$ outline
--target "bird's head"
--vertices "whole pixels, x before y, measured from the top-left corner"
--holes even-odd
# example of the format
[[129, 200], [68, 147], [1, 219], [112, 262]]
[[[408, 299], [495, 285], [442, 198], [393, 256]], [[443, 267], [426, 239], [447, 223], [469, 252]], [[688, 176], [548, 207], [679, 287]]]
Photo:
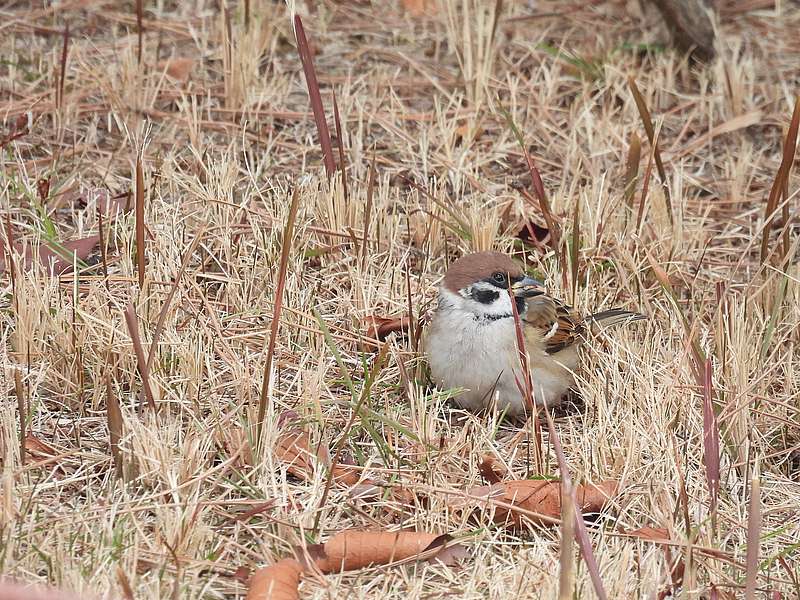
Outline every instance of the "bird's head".
[[538, 281], [525, 275], [524, 271], [508, 256], [497, 252], [479, 252], [464, 256], [453, 263], [446, 273], [442, 285], [440, 297], [444, 306], [471, 313], [480, 318], [499, 319], [513, 316], [511, 301], [508, 292], [509, 286], [516, 301], [517, 309], [520, 314], [524, 314], [526, 299], [545, 293], [544, 286]]

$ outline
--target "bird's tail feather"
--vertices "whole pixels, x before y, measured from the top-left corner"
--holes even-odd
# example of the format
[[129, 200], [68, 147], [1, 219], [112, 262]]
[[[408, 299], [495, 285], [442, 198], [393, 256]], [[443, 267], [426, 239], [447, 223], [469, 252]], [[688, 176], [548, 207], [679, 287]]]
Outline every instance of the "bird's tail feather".
[[592, 325], [593, 332], [598, 325], [602, 327], [614, 326], [619, 324], [648, 319], [647, 317], [639, 313], [620, 309], [609, 309], [587, 316], [586, 321]]

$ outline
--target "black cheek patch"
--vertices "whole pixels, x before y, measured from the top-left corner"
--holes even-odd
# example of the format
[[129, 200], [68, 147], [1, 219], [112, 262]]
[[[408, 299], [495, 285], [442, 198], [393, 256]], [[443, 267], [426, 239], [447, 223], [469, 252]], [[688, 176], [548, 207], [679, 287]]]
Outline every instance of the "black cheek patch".
[[497, 300], [499, 296], [499, 292], [493, 291], [492, 290], [476, 289], [473, 288], [471, 295], [474, 300], [480, 303], [486, 304], [490, 304]]

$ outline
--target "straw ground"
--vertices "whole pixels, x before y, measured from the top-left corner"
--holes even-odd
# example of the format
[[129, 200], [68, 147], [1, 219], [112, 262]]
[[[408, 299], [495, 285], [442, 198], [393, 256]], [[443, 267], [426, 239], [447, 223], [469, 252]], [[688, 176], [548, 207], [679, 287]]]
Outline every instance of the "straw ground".
[[[583, 408], [559, 416], [556, 426], [573, 482], [619, 479], [621, 492], [588, 531], [608, 598], [655, 597], [673, 584], [672, 564], [683, 559], [683, 597], [797, 595], [800, 506], [798, 183], [795, 172], [781, 181], [762, 260], [766, 200], [777, 178], [798, 84], [800, 10], [792, 2], [717, 2], [718, 58], [702, 66], [671, 50], [656, 13], [631, 2], [363, 2], [291, 3], [304, 22], [336, 151], [343, 147], [344, 169], [327, 178], [288, 8], [276, 3], [144, 3], [139, 20], [135, 4], [96, 1], [37, 6], [11, 1], [0, 8], [0, 187], [5, 243], [57, 246], [100, 234], [103, 246], [59, 275], [16, 252], [6, 256], [2, 285], [2, 486], [0, 571], [19, 580], [54, 584], [87, 597], [243, 597], [245, 569], [272, 562], [346, 527], [412, 528], [451, 533], [469, 546], [470, 558], [459, 568], [417, 564], [304, 580], [301, 593], [308, 598], [556, 597], [560, 570], [569, 565], [558, 526], [516, 532], [454, 507], [454, 498], [482, 482], [477, 463], [488, 453], [517, 478], [559, 475], [546, 432], [542, 462], [535, 463], [524, 429], [486, 417], [461, 414], [428, 381], [417, 335], [390, 335], [384, 368], [373, 369], [377, 354], [365, 336], [368, 316], [405, 315], [424, 321], [447, 263], [466, 251], [493, 248], [513, 253], [580, 311], [618, 306], [645, 312], [647, 323], [598, 334], [587, 347], [578, 379]], [[307, 481], [291, 476], [275, 454], [283, 412], [294, 411], [319, 447], [341, 450], [361, 475], [405, 491], [362, 500], [337, 483], [326, 492], [327, 471], [321, 464]], [[519, 239], [546, 233], [526, 161], [505, 114], [516, 124], [544, 183], [563, 246]], [[282, 248], [288, 242], [285, 289], [266, 389], [263, 382]], [[628, 78], [633, 77], [651, 114], [667, 181], [661, 181]], [[661, 546], [619, 533], [642, 526], [666, 527], [673, 541], [670, 562]], [[576, 560], [575, 597], [595, 597], [588, 569]], [[284, 231], [294, 193], [299, 203], [293, 236]], [[261, 438], [256, 424], [262, 388], [268, 392]], [[336, 92], [342, 133], [334, 127], [332, 92]], [[365, 410], [344, 429], [360, 397]], [[20, 450], [20, 407], [28, 435]]]

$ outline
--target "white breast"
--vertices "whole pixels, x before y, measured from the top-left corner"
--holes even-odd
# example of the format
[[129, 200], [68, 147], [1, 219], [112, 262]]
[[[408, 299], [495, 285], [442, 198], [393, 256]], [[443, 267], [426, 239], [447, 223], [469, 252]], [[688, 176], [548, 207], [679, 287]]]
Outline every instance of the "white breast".
[[[457, 404], [469, 410], [478, 410], [492, 406], [495, 402], [499, 410], [506, 410], [510, 416], [525, 414], [524, 399], [517, 385], [517, 379], [524, 386], [516, 345], [516, 334], [513, 319], [507, 318], [494, 320], [478, 319], [471, 313], [449, 306], [436, 312], [426, 336], [425, 347], [434, 383], [441, 389], [459, 388], [465, 390], [454, 398]], [[577, 365], [577, 352], [575, 348], [569, 348], [552, 356], [545, 353], [542, 344], [532, 344], [528, 341], [529, 364], [537, 406], [547, 401], [548, 406], [556, 406], [573, 382], [571, 372]]]

